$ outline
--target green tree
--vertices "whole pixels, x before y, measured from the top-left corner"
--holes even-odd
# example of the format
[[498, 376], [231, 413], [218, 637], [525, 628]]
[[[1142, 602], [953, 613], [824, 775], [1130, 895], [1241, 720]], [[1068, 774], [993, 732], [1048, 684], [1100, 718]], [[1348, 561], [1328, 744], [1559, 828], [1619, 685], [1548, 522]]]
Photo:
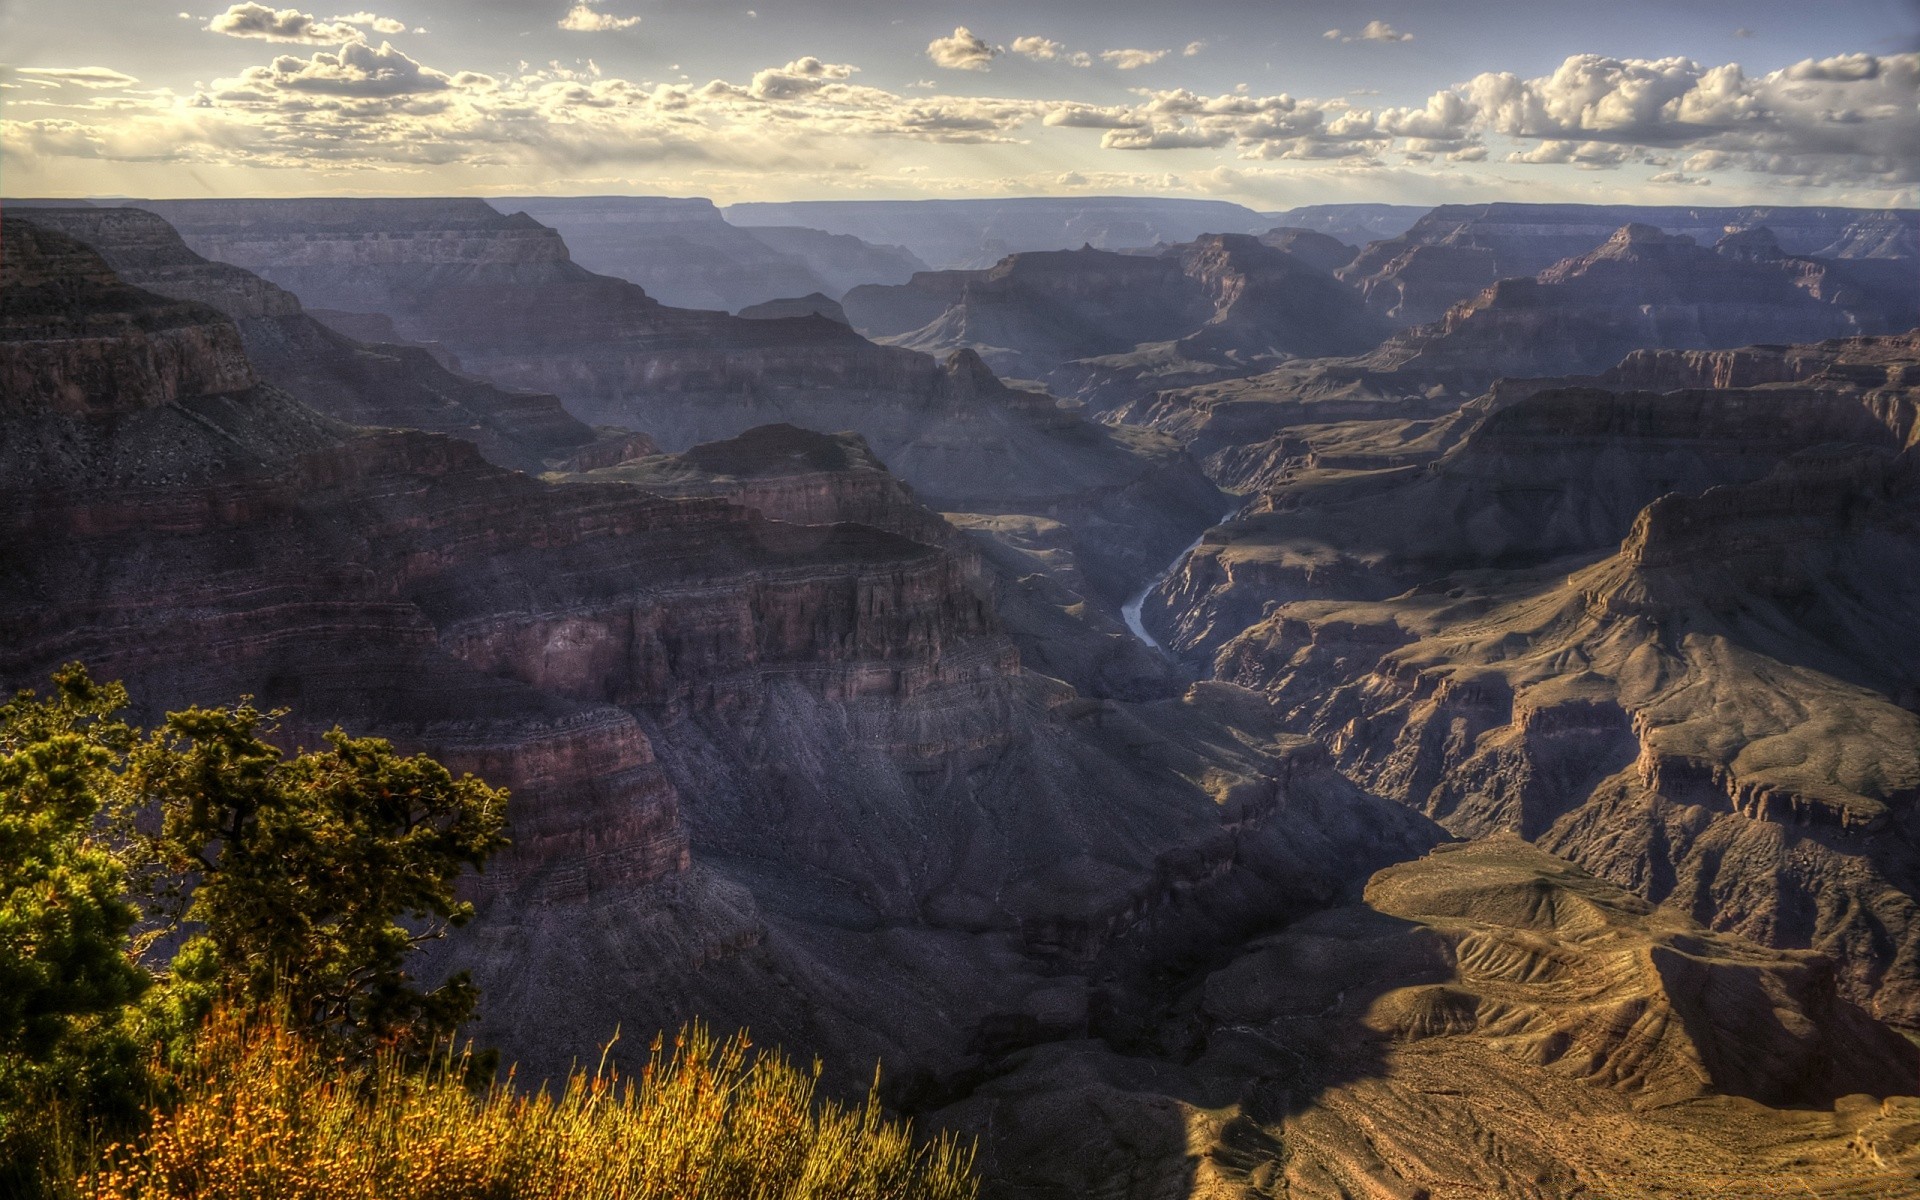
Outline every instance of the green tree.
[[408, 952], [472, 916], [472, 905], [456, 899], [454, 881], [504, 845], [505, 794], [469, 776], [457, 777], [426, 755], [402, 757], [386, 741], [329, 732], [326, 750], [288, 756], [270, 740], [280, 716], [243, 702], [238, 708], [169, 713], [165, 727], [131, 748], [125, 782], [141, 807], [160, 811], [160, 832], [149, 843], [157, 861], [192, 886], [182, 916], [187, 935], [174, 959], [171, 983], [179, 1003], [198, 1008], [219, 992], [284, 1006], [295, 1023], [362, 1048], [383, 1046], [424, 1051], [472, 1014], [478, 993], [464, 973], [432, 988], [418, 988], [407, 971]]
[[0, 708], [0, 1160], [22, 1167], [45, 1152], [50, 1122], [68, 1108], [98, 1112], [129, 1103], [139, 1057], [122, 1021], [127, 1008], [148, 986], [151, 977], [132, 958], [131, 935], [140, 913], [127, 896], [127, 873], [100, 835], [98, 817], [114, 790], [115, 772], [133, 733], [113, 716], [126, 704], [126, 692], [118, 685], [99, 685], [74, 664], [57, 673], [48, 699], [25, 690]]

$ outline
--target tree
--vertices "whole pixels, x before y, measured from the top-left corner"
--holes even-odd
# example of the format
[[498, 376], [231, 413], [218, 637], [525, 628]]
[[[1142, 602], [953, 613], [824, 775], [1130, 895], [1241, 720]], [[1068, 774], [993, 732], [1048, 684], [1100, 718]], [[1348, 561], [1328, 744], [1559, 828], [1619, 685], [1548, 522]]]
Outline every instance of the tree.
[[113, 716], [127, 703], [123, 687], [97, 684], [74, 664], [55, 674], [52, 694], [45, 700], [26, 690], [0, 708], [0, 1159], [19, 1164], [36, 1155], [49, 1109], [69, 1105], [96, 1111], [128, 1102], [139, 1056], [121, 1021], [127, 1007], [147, 988], [151, 976], [134, 961], [130, 938], [140, 912], [128, 898], [126, 873], [97, 830], [98, 817], [114, 787], [114, 772], [133, 734]]
[[425, 1050], [472, 1014], [478, 993], [464, 972], [431, 989], [416, 988], [406, 970], [409, 951], [472, 917], [472, 905], [455, 898], [454, 880], [504, 846], [505, 793], [468, 776], [458, 778], [426, 755], [402, 757], [386, 741], [329, 732], [326, 750], [288, 756], [269, 740], [281, 715], [243, 703], [236, 708], [169, 713], [164, 728], [131, 747], [125, 781], [138, 804], [160, 811], [160, 833], [149, 842], [156, 859], [192, 886], [182, 915], [187, 936], [173, 960], [173, 987], [282, 1005], [296, 1024], [363, 1048], [382, 1046]]

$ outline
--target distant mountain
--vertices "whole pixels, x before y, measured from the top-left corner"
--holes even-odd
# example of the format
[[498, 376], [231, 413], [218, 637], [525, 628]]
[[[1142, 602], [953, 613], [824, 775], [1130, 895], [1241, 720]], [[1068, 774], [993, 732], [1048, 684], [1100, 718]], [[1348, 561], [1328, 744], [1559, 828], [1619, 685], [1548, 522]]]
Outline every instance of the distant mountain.
[[1371, 244], [1339, 275], [1362, 290], [1375, 310], [1406, 325], [1437, 320], [1449, 307], [1501, 279], [1534, 275], [1555, 263], [1593, 250], [1626, 224], [1642, 224], [1710, 246], [1726, 234], [1763, 226], [1771, 230], [1785, 254], [1847, 259], [1908, 259], [1920, 257], [1920, 211], [1834, 208], [1733, 207], [1723, 208], [1497, 203], [1435, 207], [1399, 236]]
[[1125, 391], [1136, 381], [1150, 390], [1195, 377], [1233, 377], [1291, 357], [1354, 354], [1370, 348], [1388, 331], [1351, 290], [1311, 262], [1246, 235], [1210, 235], [1151, 253], [1122, 254], [1090, 248], [1011, 255], [988, 271], [923, 272], [903, 287], [861, 287], [843, 300], [848, 317], [870, 336], [932, 354], [972, 349], [999, 373], [1044, 381], [1059, 395], [1089, 399], [1094, 391]]
[[1341, 241], [1360, 245], [1397, 236], [1405, 232], [1431, 209], [1424, 206], [1362, 203], [1313, 205], [1265, 214], [1275, 226], [1293, 227], [1328, 235]]
[[928, 264], [897, 246], [874, 246], [859, 238], [808, 229], [777, 228], [745, 230], [728, 223], [709, 199], [695, 198], [606, 196], [550, 198], [495, 198], [489, 202], [502, 213], [524, 212], [563, 235], [575, 261], [588, 269], [639, 284], [654, 298], [676, 307], [732, 311], [769, 300], [820, 292], [836, 297], [860, 283], [901, 283]]
[[1120, 249], [1187, 242], [1208, 233], [1261, 233], [1276, 223], [1250, 209], [1222, 201], [1136, 197], [1037, 197], [998, 200], [828, 201], [735, 204], [724, 210], [728, 222], [742, 227], [800, 226], [897, 244], [939, 268], [986, 268], [1011, 253], [1079, 248]]

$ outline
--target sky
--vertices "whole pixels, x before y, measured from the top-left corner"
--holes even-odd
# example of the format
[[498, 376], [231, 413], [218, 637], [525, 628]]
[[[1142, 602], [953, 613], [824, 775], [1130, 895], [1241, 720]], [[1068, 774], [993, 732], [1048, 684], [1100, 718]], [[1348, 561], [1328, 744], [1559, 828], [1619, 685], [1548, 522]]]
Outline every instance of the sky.
[[373, 7], [183, 0], [0, 0], [0, 193], [16, 196], [207, 196], [583, 194], [702, 195], [720, 201], [1100, 194], [1179, 195], [1233, 200], [1263, 210], [1358, 200], [1426, 204], [1493, 199], [1690, 204], [1920, 205], [1920, 3], [1915, 0], [1365, 0], [353, 0]]

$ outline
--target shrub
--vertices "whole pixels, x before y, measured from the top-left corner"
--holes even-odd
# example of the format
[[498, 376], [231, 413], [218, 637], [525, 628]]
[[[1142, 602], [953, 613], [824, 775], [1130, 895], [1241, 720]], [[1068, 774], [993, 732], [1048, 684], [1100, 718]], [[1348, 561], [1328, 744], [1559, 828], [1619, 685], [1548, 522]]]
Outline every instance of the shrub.
[[909, 1127], [885, 1118], [874, 1095], [853, 1108], [816, 1100], [817, 1069], [803, 1073], [778, 1053], [756, 1053], [744, 1034], [719, 1040], [698, 1025], [683, 1031], [668, 1050], [658, 1039], [640, 1076], [622, 1079], [608, 1069], [572, 1075], [559, 1092], [517, 1090], [511, 1080], [480, 1093], [465, 1087], [460, 1056], [447, 1055], [423, 1074], [391, 1050], [366, 1059], [341, 1059], [282, 1020], [250, 1019], [233, 1010], [218, 1010], [204, 1027], [172, 1107], [153, 1113], [150, 1132], [130, 1144], [108, 1148], [105, 1167], [79, 1182], [86, 1200], [639, 1200], [972, 1200], [971, 1154], [946, 1137], [916, 1147]]

